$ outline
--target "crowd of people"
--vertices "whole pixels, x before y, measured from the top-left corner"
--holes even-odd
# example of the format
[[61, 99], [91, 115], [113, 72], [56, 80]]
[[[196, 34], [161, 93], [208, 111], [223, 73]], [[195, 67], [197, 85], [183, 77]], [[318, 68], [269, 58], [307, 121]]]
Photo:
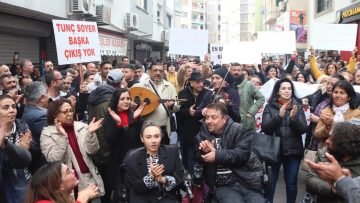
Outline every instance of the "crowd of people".
[[[360, 172], [360, 139], [358, 135], [360, 131], [360, 109], [360, 95], [353, 87], [360, 84], [360, 60], [356, 47], [347, 63], [339, 60], [338, 52], [320, 52], [318, 57], [312, 48], [307, 62], [295, 53], [286, 65], [281, 59], [264, 58], [259, 65], [234, 63], [219, 65], [186, 56], [161, 62], [147, 59], [142, 62], [124, 57], [120, 61], [55, 66], [50, 60], [46, 60], [42, 68], [35, 67], [29, 59], [24, 59], [10, 67], [0, 63], [0, 202], [15, 203], [75, 202], [79, 203], [94, 202], [110, 203], [125, 202], [143, 203], [151, 202], [168, 203], [182, 201], [180, 190], [184, 189], [185, 176], [201, 178], [196, 184], [204, 189], [203, 200], [213, 199], [221, 203], [245, 202], [250, 203], [273, 202], [281, 165], [283, 167], [287, 202], [294, 203], [297, 197], [297, 180], [305, 149], [317, 150], [317, 159], [304, 161], [311, 167], [306, 172], [306, 191], [319, 202], [356, 202], [356, 197], [348, 190], [359, 191], [357, 183]], [[258, 130], [268, 135], [280, 137], [280, 160], [274, 164], [267, 163], [272, 171], [266, 171], [262, 161], [251, 149], [252, 134]], [[143, 113], [151, 101], [143, 95], [131, 95], [132, 87], [147, 89], [159, 97], [160, 104], [152, 111]], [[321, 84], [316, 92], [303, 98], [297, 97], [294, 81], [309, 84]], [[260, 89], [268, 80], [276, 80], [270, 97], [265, 99]], [[256, 124], [255, 114], [263, 111], [261, 125]], [[271, 175], [269, 184], [264, 179], [266, 175]], [[310, 108], [310, 115], [304, 114]]]

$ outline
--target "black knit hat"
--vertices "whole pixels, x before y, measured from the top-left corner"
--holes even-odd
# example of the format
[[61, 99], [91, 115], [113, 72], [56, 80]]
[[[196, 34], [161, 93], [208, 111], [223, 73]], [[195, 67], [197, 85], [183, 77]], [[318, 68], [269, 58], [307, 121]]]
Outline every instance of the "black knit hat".
[[219, 75], [221, 78], [225, 79], [226, 82], [229, 83], [229, 84], [233, 82], [233, 78], [229, 72], [228, 74], [228, 70], [224, 68], [217, 68], [219, 69], [214, 70], [213, 74]]

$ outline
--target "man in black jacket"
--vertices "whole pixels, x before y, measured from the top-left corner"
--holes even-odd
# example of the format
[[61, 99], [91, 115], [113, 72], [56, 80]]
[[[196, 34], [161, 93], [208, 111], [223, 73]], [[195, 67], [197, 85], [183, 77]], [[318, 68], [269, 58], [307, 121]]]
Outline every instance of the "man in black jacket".
[[5, 186], [6, 188], [8, 183], [4, 182], [3, 177], [3, 171], [11, 169], [22, 169], [28, 166], [28, 165], [31, 161], [31, 155], [29, 151], [9, 142], [6, 138], [4, 131], [0, 125], [0, 202], [5, 203], [7, 202], [5, 195], [4, 188]]
[[183, 164], [186, 170], [193, 174], [195, 160], [196, 150], [195, 152], [196, 144], [196, 136], [200, 129], [202, 124], [200, 120], [194, 116], [195, 111], [202, 101], [206, 93], [210, 91], [204, 88], [204, 78], [200, 72], [192, 72], [190, 78], [188, 79], [189, 83], [185, 88], [178, 93], [179, 99], [187, 99], [180, 104], [180, 110], [176, 113], [177, 129], [177, 134], [178, 132], [181, 148]]
[[214, 103], [207, 106], [205, 121], [198, 135], [200, 157], [200, 161], [204, 163], [204, 175], [208, 185], [212, 188], [218, 202], [222, 203], [245, 202], [253, 202], [259, 203], [266, 202], [262, 193], [264, 171], [261, 162], [254, 154], [250, 152], [250, 143], [251, 137], [240, 124], [233, 121], [227, 114], [227, 110], [225, 104]]

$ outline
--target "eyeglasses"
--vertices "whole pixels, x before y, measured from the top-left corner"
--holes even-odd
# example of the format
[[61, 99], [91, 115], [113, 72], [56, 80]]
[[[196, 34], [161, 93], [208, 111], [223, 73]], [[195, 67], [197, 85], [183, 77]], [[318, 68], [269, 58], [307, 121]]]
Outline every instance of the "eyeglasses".
[[74, 110], [72, 109], [66, 109], [68, 110], [60, 111], [59, 112], [61, 113], [68, 114], [71, 113], [69, 112], [74, 113]]

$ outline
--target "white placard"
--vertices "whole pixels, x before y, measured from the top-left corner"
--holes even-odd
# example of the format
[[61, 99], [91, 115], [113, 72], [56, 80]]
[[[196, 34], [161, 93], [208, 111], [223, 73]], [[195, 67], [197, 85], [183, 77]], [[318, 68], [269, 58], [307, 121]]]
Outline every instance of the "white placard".
[[118, 37], [108, 35], [100, 33], [99, 36], [100, 44], [101, 50], [100, 48], [100, 53], [101, 55], [112, 56], [125, 56], [127, 55], [127, 51], [128, 41], [129, 40]]
[[53, 20], [53, 27], [55, 38], [57, 53], [58, 61], [59, 65], [66, 64], [78, 63], [94, 61], [101, 61], [101, 60], [98, 31], [96, 22], [79, 21], [59, 20]]
[[287, 31], [279, 32], [271, 31], [267, 31], [265, 32], [258, 32], [258, 38], [257, 40], [259, 49], [261, 53], [276, 54], [292, 54], [295, 50], [296, 52], [296, 36], [294, 31]]
[[260, 64], [261, 62], [261, 54], [256, 42], [234, 42], [236, 43], [232, 43], [224, 44], [223, 48], [222, 59], [222, 63], [230, 63], [237, 62], [241, 64]]
[[169, 49], [169, 54], [176, 54], [185, 55], [198, 56], [202, 58], [204, 58], [205, 54], [207, 54], [208, 50], [208, 31], [206, 30], [197, 30], [187, 29], [171, 28], [170, 30]]
[[222, 64], [222, 59], [223, 45], [221, 44], [212, 44], [210, 45], [210, 49], [211, 61], [215, 64]]
[[331, 50], [352, 51], [356, 45], [357, 29], [358, 24], [312, 24], [310, 31], [310, 45], [312, 45], [314, 49]]

